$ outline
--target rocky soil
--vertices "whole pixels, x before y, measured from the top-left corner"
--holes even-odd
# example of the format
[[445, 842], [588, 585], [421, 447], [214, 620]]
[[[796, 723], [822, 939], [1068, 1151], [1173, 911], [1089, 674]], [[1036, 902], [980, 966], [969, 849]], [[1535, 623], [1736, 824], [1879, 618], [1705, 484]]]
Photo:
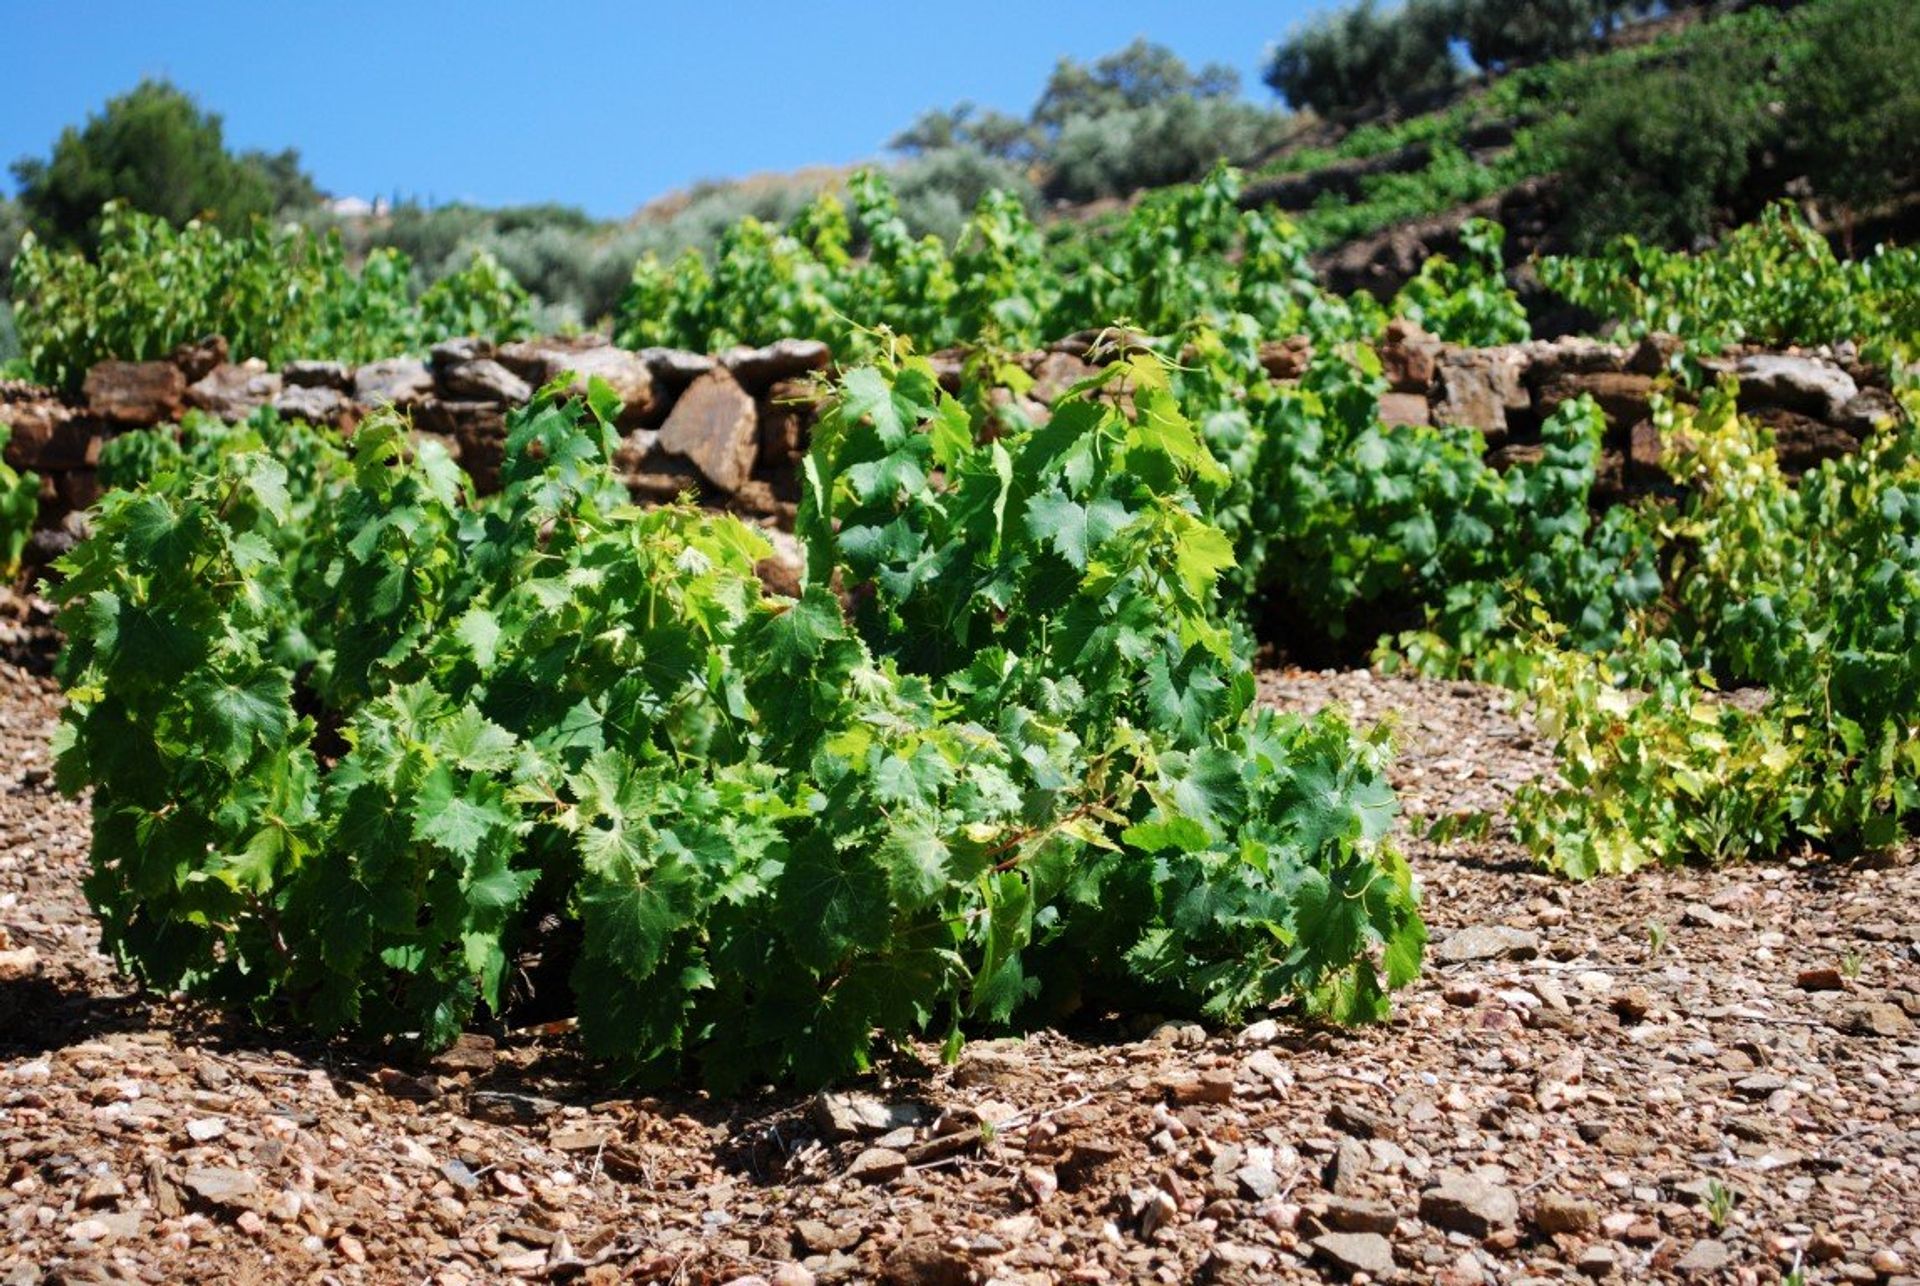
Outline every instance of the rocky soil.
[[1406, 750], [1398, 775], [1435, 941], [1431, 967], [1384, 1026], [1352, 1032], [1312, 1031], [1281, 1015], [1232, 1032], [1149, 1022], [971, 1045], [955, 1069], [907, 1059], [835, 1097], [633, 1097], [596, 1082], [559, 1033], [473, 1038], [428, 1064], [264, 1032], [187, 1004], [133, 993], [98, 954], [83, 896], [88, 813], [52, 789], [45, 742], [58, 712], [40, 624], [16, 609], [0, 638], [0, 1283], [127, 1281], [892, 1281], [926, 1283], [1154, 1280], [1507, 1282], [1779, 1281], [1799, 1263], [1806, 1282], [1920, 1282], [1920, 867], [1911, 853], [1874, 865], [1803, 856], [1722, 871], [1661, 872], [1579, 888], [1534, 873], [1503, 838], [1439, 849], [1419, 838], [1419, 816], [1500, 806], [1514, 783], [1550, 764], [1496, 691], [1351, 673], [1266, 675], [1269, 699], [1296, 708], [1343, 701], [1364, 719], [1397, 718]]

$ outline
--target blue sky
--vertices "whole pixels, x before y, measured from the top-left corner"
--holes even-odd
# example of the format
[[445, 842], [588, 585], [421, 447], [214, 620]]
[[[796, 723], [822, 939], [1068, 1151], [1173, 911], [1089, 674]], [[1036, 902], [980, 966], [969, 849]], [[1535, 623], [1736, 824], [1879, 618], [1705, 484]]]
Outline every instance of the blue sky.
[[696, 180], [872, 157], [923, 109], [966, 99], [1017, 113], [1029, 108], [1057, 56], [1092, 59], [1143, 35], [1170, 45], [1191, 63], [1223, 61], [1240, 69], [1249, 98], [1272, 101], [1258, 77], [1263, 49], [1328, 0], [1099, 0], [974, 0], [942, 5], [843, 0], [801, 6], [760, 0], [710, 4], [574, 3], [292, 3], [288, 0], [163, 4], [148, 0], [0, 0], [8, 76], [0, 101], [0, 163], [48, 152], [59, 131], [148, 75], [169, 77], [224, 117], [230, 147], [297, 148], [322, 187], [339, 194], [505, 203], [559, 200], [607, 217], [624, 215], [646, 200]]

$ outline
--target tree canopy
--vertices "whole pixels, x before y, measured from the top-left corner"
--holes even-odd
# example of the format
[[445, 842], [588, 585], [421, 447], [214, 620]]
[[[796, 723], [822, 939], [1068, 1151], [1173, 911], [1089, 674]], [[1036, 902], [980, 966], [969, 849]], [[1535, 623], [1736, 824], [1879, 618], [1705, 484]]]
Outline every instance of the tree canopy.
[[43, 239], [60, 244], [90, 247], [97, 232], [101, 208], [116, 198], [178, 226], [200, 217], [234, 230], [254, 217], [315, 203], [321, 195], [292, 148], [273, 154], [255, 151], [234, 154], [225, 145], [222, 117], [202, 109], [191, 96], [165, 80], [147, 80], [109, 102], [81, 126], [64, 129], [47, 158], [23, 157], [10, 167], [20, 187], [19, 201], [32, 228]]

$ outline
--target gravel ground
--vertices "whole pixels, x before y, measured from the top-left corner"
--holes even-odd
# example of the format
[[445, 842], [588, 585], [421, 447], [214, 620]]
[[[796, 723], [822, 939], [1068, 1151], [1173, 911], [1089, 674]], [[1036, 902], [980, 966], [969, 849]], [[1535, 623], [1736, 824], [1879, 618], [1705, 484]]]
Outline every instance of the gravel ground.
[[244, 1027], [197, 1007], [133, 993], [99, 956], [80, 888], [89, 828], [85, 808], [51, 790], [45, 745], [59, 706], [45, 669], [45, 622], [0, 599], [0, 1096], [0, 1282], [190, 1281], [469, 1282], [506, 1280], [1033, 1282], [1142, 1280], [1510, 1282], [1777, 1281], [1799, 1261], [1809, 1282], [1917, 1281], [1920, 1223], [1920, 871], [1911, 852], [1874, 866], [1801, 858], [1715, 871], [1658, 872], [1579, 888], [1535, 873], [1501, 837], [1441, 850], [1418, 838], [1418, 815], [1500, 807], [1514, 782], [1549, 769], [1547, 754], [1489, 689], [1345, 673], [1265, 675], [1268, 699], [1293, 708], [1344, 702], [1362, 719], [1397, 718], [1405, 748], [1397, 783], [1414, 822], [1406, 843], [1427, 893], [1435, 958], [1386, 1025], [1348, 1033], [1308, 1030], [1283, 1018], [1224, 1033], [1171, 1024], [974, 1044], [953, 1070], [909, 1060], [835, 1098], [627, 1098], [595, 1082], [561, 1035], [471, 1039], [424, 1067]]

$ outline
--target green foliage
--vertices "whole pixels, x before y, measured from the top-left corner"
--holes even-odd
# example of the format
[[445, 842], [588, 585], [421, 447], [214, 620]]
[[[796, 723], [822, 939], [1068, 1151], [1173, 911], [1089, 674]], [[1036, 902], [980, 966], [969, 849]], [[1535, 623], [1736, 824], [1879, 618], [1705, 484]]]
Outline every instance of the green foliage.
[[1628, 237], [1614, 242], [1599, 256], [1547, 258], [1539, 265], [1542, 282], [1574, 303], [1618, 324], [1629, 339], [1660, 331], [1683, 337], [1697, 352], [1712, 353], [1741, 343], [1812, 346], [1852, 339], [1880, 364], [1891, 367], [1912, 354], [1913, 336], [1920, 333], [1920, 250], [1882, 246], [1860, 259], [1839, 260], [1828, 242], [1790, 205], [1779, 202], [1713, 248], [1691, 254], [1666, 251]]
[[1453, 93], [1462, 80], [1462, 71], [1450, 48], [1456, 18], [1447, 0], [1411, 0], [1388, 13], [1380, 12], [1373, 0], [1361, 2], [1319, 18], [1300, 29], [1275, 48], [1263, 79], [1293, 106], [1334, 118], [1381, 111], [1394, 106], [1425, 101]]
[[1805, 38], [1788, 47], [1779, 78], [1789, 92], [1782, 139], [1789, 166], [1810, 180], [1814, 190], [1849, 211], [1868, 211], [1909, 189], [1920, 168], [1920, 85], [1912, 73], [1920, 61], [1920, 9], [1899, 0], [1830, 0], [1809, 12]]
[[[1920, 466], [1911, 414], [1870, 438], [1857, 455], [1824, 464], [1795, 486], [1782, 476], [1764, 431], [1738, 417], [1728, 388], [1694, 411], [1668, 406], [1659, 417], [1669, 472], [1687, 487], [1681, 509], [1660, 532], [1668, 585], [1661, 612], [1635, 618], [1626, 645], [1611, 657], [1585, 657], [1559, 649], [1552, 630], [1519, 648], [1527, 691], [1558, 741], [1565, 786], [1530, 788], [1515, 810], [1523, 837], [1550, 865], [1577, 877], [1628, 870], [1650, 862], [1721, 861], [1802, 839], [1843, 849], [1889, 846], [1920, 805], [1920, 751], [1910, 734], [1920, 708], [1914, 629], [1920, 610]], [[1721, 695], [1727, 688], [1751, 689], [1752, 701]]]
[[[818, 1082], [864, 1069], [879, 1041], [1031, 1022], [1101, 998], [1231, 1016], [1291, 997], [1334, 1019], [1372, 1018], [1418, 967], [1423, 934], [1407, 868], [1384, 838], [1393, 810], [1381, 740], [1360, 741], [1337, 720], [1261, 715], [1214, 588], [1233, 551], [1203, 510], [1225, 475], [1178, 409], [1159, 365], [1141, 358], [1058, 404], [1049, 426], [995, 434], [940, 390], [923, 361], [887, 362], [849, 372], [817, 436], [803, 518], [814, 586], [797, 601], [769, 596], [752, 571], [765, 543], [731, 518], [631, 506], [610, 470], [612, 397], [600, 385], [586, 406], [543, 398], [510, 418], [502, 495], [480, 507], [447, 457], [382, 416], [359, 426], [348, 454], [326, 433], [262, 418], [232, 430], [196, 420], [170, 449], [154, 434], [105, 463], [141, 489], [109, 493], [60, 585], [68, 705], [57, 754], [62, 785], [92, 788], [96, 842], [92, 897], [108, 948], [142, 979], [334, 1029], [444, 1043], [477, 1015], [509, 1009], [516, 960], [531, 950], [566, 959], [587, 1047], [625, 1072]], [[851, 625], [825, 584], [831, 575], [862, 605]]]
[[[21, 558], [32, 535], [38, 510], [39, 478], [31, 472], [18, 471], [0, 458], [0, 582], [12, 578], [19, 570]], [[0, 423], [0, 452], [6, 447], [11, 431], [5, 423]]]
[[[1165, 337], [1244, 314], [1267, 338], [1307, 330], [1345, 337], [1372, 334], [1386, 319], [1369, 299], [1335, 300], [1317, 286], [1301, 232], [1285, 219], [1239, 207], [1240, 176], [1219, 166], [1201, 183], [1149, 193], [1119, 224], [1097, 235], [1048, 242], [1035, 228], [1015, 195], [989, 191], [949, 252], [936, 238], [912, 236], [885, 176], [868, 170], [851, 180], [852, 218], [827, 194], [782, 233], [751, 219], [728, 229], [712, 262], [691, 254], [669, 266], [650, 258], [638, 265], [617, 317], [616, 340], [633, 347], [657, 344], [706, 350], [797, 335], [825, 339], [846, 357], [874, 351], [876, 327], [885, 327], [930, 350], [979, 340], [1018, 346], [1122, 322]], [[1499, 308], [1504, 288], [1483, 281], [1474, 315]], [[847, 254], [855, 240], [868, 246], [864, 260]]]
[[48, 159], [25, 158], [12, 165], [21, 203], [41, 239], [57, 245], [92, 247], [101, 226], [103, 206], [115, 201], [179, 227], [195, 220], [215, 223], [231, 231], [243, 232], [254, 217], [314, 204], [320, 195], [290, 149], [275, 156], [251, 151], [237, 156], [226, 150], [220, 116], [202, 111], [191, 97], [166, 81], [145, 80], [131, 92], [112, 99], [81, 128], [64, 129]]
[[114, 203], [102, 213], [97, 257], [53, 249], [30, 234], [12, 268], [22, 350], [35, 377], [72, 390], [92, 365], [108, 358], [143, 360], [163, 357], [176, 346], [212, 334], [226, 335], [234, 358], [260, 357], [272, 365], [320, 353], [347, 362], [364, 362], [427, 346], [444, 338], [475, 333], [501, 337], [525, 333], [527, 296], [493, 260], [479, 255], [467, 271], [444, 280], [416, 305], [408, 297], [408, 263], [394, 252], [376, 253], [357, 275], [347, 269], [339, 238], [271, 228], [257, 221], [243, 234], [230, 235], [194, 221], [177, 230], [164, 221]]
[[1393, 315], [1416, 321], [1432, 334], [1452, 343], [1478, 347], [1525, 341], [1532, 334], [1524, 310], [1506, 284], [1501, 247], [1506, 232], [1497, 224], [1476, 218], [1461, 227], [1462, 260], [1457, 263], [1439, 254], [1428, 259], [1418, 274], [1395, 296]]

